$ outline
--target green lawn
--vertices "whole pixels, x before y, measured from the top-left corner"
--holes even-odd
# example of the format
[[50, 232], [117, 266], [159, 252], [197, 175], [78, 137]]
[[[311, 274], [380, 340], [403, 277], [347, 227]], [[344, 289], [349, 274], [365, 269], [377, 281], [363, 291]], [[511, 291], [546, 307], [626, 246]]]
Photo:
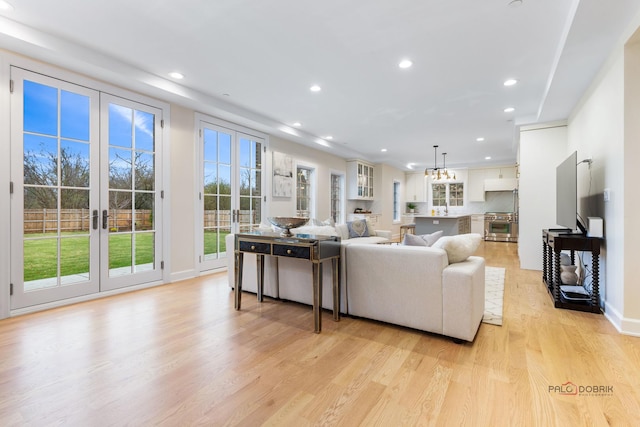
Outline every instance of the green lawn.
[[[38, 237], [38, 240], [24, 240], [24, 282], [57, 276], [58, 241], [53, 234], [30, 234], [25, 237], [29, 239]], [[60, 271], [62, 276], [87, 273], [89, 269], [89, 238], [85, 236], [78, 236], [79, 233], [63, 233], [60, 243]], [[131, 266], [132, 262], [132, 234], [109, 234], [109, 250], [110, 254], [109, 269]], [[135, 234], [136, 248], [135, 259], [137, 265], [151, 263], [153, 262], [153, 240], [154, 234], [149, 233]]]
[[[226, 245], [225, 240], [226, 236], [231, 233], [223, 231], [219, 232], [215, 230], [205, 230], [204, 235], [204, 254], [211, 254], [219, 252], [226, 252]], [[218, 250], [218, 239], [220, 243], [220, 250]]]
[[[53, 234], [28, 234], [24, 243], [24, 282], [35, 280], [54, 277], [57, 275], [58, 241]], [[79, 233], [63, 233], [60, 243], [60, 264], [61, 276], [87, 273], [89, 269], [89, 238]], [[128, 234], [109, 234], [109, 269], [132, 266], [132, 236]], [[134, 234], [136, 240], [135, 251], [135, 261], [137, 265], [153, 263], [153, 240], [154, 234], [150, 233]], [[207, 231], [204, 234], [204, 254], [218, 253], [218, 241], [220, 244], [220, 252], [226, 252], [225, 238], [228, 232]]]

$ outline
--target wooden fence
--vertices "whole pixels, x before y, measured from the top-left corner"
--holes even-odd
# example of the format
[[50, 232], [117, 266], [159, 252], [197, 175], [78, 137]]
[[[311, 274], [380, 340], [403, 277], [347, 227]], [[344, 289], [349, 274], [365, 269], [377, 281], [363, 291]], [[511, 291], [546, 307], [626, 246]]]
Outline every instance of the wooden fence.
[[[58, 219], [60, 223], [60, 232], [87, 232], [92, 226], [92, 220], [91, 211], [87, 209], [63, 209], [59, 211], [55, 209], [24, 209], [24, 234], [55, 232], [58, 228]], [[133, 222], [133, 211], [129, 209], [113, 209], [109, 211], [108, 228], [112, 231], [131, 231]], [[231, 211], [227, 210], [221, 211], [207, 209], [204, 213], [204, 228], [214, 227], [231, 228]], [[149, 230], [153, 228], [152, 210], [135, 210], [136, 230]], [[259, 212], [253, 211], [240, 211], [240, 224], [260, 224]], [[98, 227], [102, 227], [102, 213], [98, 211]]]
[[[25, 209], [24, 214], [23, 229], [25, 234], [42, 233], [54, 232], [58, 230], [58, 220], [60, 232], [84, 232], [89, 231], [92, 226], [92, 220], [91, 211], [87, 209], [62, 209], [58, 211], [57, 209]], [[109, 231], [132, 231], [134, 211], [130, 209], [114, 209], [109, 211], [108, 224]], [[135, 210], [135, 216], [136, 230], [149, 230], [153, 228], [152, 210]], [[102, 227], [102, 215], [100, 211], [98, 213], [98, 227]]]

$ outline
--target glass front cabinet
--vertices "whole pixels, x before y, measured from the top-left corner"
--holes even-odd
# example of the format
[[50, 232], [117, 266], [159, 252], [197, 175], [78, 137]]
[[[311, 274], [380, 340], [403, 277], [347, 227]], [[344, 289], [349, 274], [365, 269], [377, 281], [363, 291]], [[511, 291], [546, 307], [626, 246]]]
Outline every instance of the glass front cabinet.
[[348, 179], [347, 194], [348, 199], [353, 200], [374, 200], [374, 166], [368, 163], [358, 160], [347, 161], [347, 175]]

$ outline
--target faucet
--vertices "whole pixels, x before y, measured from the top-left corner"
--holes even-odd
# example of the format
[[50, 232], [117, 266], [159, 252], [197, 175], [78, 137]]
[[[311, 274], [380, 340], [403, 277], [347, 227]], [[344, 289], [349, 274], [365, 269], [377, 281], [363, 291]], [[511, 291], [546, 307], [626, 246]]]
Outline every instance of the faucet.
[[448, 201], [445, 205], [445, 209], [444, 212], [445, 216], [448, 215]]

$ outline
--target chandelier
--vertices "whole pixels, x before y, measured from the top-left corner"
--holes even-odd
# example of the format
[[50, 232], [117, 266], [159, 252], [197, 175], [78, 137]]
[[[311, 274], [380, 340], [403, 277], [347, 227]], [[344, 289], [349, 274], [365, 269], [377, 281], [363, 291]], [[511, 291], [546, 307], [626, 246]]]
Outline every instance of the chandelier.
[[425, 170], [425, 176], [430, 176], [433, 182], [439, 181], [456, 180], [455, 172], [450, 174], [446, 168], [446, 158], [447, 152], [443, 153], [443, 168], [438, 168], [437, 163], [437, 151], [438, 145], [434, 145], [434, 168], [431, 169], [427, 168]]

